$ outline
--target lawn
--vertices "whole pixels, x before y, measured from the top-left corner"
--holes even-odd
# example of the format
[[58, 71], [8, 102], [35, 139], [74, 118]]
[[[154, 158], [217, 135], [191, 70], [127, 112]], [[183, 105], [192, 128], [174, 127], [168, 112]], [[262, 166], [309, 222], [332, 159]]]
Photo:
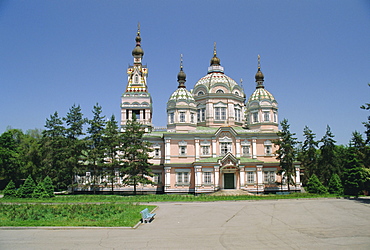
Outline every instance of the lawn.
[[103, 227], [132, 227], [139, 222], [141, 218], [140, 211], [147, 207], [151, 210], [156, 206], [135, 205], [130, 203], [126, 204], [120, 204], [109, 203], [105, 204], [0, 204], [0, 226], [18, 226], [22, 227], [33, 226], [80, 226]]

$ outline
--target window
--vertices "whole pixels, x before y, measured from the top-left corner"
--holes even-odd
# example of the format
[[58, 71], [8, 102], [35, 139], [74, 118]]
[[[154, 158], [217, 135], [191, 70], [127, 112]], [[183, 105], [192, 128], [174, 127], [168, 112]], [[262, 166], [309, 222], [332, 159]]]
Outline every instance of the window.
[[200, 122], [205, 121], [205, 108], [200, 108], [202, 109], [198, 109], [197, 112], [197, 121]]
[[257, 123], [258, 121], [258, 113], [256, 112], [252, 114], [253, 119], [253, 123]]
[[203, 183], [206, 184], [212, 184], [212, 172], [204, 172], [203, 175]]
[[162, 180], [162, 174], [160, 173], [152, 173], [154, 174], [153, 178], [153, 182], [156, 184], [161, 184]]
[[267, 110], [265, 113], [264, 111], [264, 121], [266, 122], [270, 121], [270, 114]]
[[177, 172], [176, 179], [176, 184], [189, 184], [189, 172]]
[[194, 113], [191, 113], [190, 119], [191, 121], [189, 122], [194, 123]]
[[247, 172], [247, 182], [248, 184], [252, 184], [255, 183], [254, 176], [255, 178], [255, 172], [249, 172], [251, 171]]
[[242, 146], [242, 154], [243, 156], [247, 156], [250, 155], [250, 146]]
[[267, 183], [275, 183], [275, 172], [273, 171], [264, 171], [264, 182]]
[[202, 146], [202, 155], [210, 155], [210, 146]]
[[135, 83], [138, 83], [139, 79], [138, 81], [138, 75], [135, 75]]
[[180, 122], [184, 123], [185, 121], [185, 112], [180, 112], [179, 119], [180, 117]]
[[159, 148], [155, 148], [154, 151], [154, 156], [157, 157], [155, 158], [160, 157], [160, 149]]
[[185, 156], [186, 154], [186, 146], [179, 146], [179, 153], [181, 156]]
[[221, 147], [221, 155], [225, 155], [229, 152], [231, 152], [231, 143], [229, 142], [222, 142], [220, 143]]
[[204, 95], [204, 92], [203, 91], [199, 91], [197, 95], [199, 96]]
[[277, 123], [277, 112], [274, 112], [274, 122]]
[[270, 145], [266, 145], [265, 147], [265, 151], [266, 155], [271, 155], [271, 146]]
[[225, 92], [221, 89], [219, 89], [215, 92], [218, 93], [223, 93]]
[[235, 115], [235, 120], [237, 121], [241, 121], [241, 110], [237, 108], [234, 109]]
[[170, 124], [174, 123], [174, 113], [170, 113], [169, 116], [169, 122]]
[[215, 110], [215, 120], [226, 120], [226, 107], [216, 107]]

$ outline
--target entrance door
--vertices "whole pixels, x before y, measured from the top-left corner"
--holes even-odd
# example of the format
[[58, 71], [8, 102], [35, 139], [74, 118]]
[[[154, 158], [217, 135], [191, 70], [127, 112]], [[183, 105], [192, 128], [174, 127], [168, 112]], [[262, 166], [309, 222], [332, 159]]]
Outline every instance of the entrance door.
[[224, 189], [235, 189], [234, 182], [234, 173], [224, 173]]

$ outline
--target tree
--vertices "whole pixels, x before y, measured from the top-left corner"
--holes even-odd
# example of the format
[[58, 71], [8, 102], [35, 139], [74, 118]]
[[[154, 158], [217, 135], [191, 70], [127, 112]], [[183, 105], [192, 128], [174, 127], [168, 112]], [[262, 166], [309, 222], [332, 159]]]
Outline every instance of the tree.
[[41, 160], [42, 170], [42, 176], [49, 176], [55, 184], [57, 189], [60, 190], [67, 188], [69, 181], [69, 176], [67, 166], [65, 163], [65, 160], [67, 156], [67, 150], [66, 129], [63, 124], [62, 117], [61, 119], [56, 111], [49, 119], [46, 119], [45, 129], [42, 133], [41, 148], [42, 162]]
[[124, 160], [122, 169], [122, 173], [125, 175], [123, 181], [134, 186], [134, 193], [136, 196], [136, 188], [139, 183], [146, 184], [153, 183], [146, 177], [153, 176], [150, 166], [153, 165], [147, 161], [150, 159], [149, 154], [152, 150], [150, 147], [151, 145], [148, 141], [144, 141], [143, 137], [145, 130], [137, 120], [135, 115], [133, 115], [133, 119], [128, 121], [124, 129], [125, 129], [122, 135], [122, 145], [121, 149]]
[[18, 190], [17, 192], [17, 196], [21, 198], [31, 198], [34, 191], [36, 187], [36, 185], [34, 181], [31, 176], [32, 175], [29, 175], [23, 184]]
[[22, 139], [24, 135], [22, 131], [17, 129], [9, 129], [0, 136], [0, 171], [1, 177], [8, 180], [12, 180], [15, 182], [24, 176], [21, 175], [22, 171], [23, 163], [21, 160], [21, 150], [20, 146]]
[[43, 183], [46, 193], [47, 191], [48, 197], [53, 197], [55, 196], [54, 191], [54, 187], [52, 181], [52, 179], [48, 176], [46, 176], [43, 181]]
[[49, 198], [49, 194], [48, 194], [42, 181], [40, 181], [35, 188], [32, 194], [32, 197], [35, 198]]
[[347, 154], [345, 158], [344, 172], [343, 177], [344, 194], [358, 197], [359, 194], [366, 188], [365, 184], [367, 183], [370, 176], [368, 171], [364, 168], [363, 161], [361, 156], [359, 156], [359, 151], [353, 147], [348, 147]]
[[103, 138], [105, 146], [106, 163], [106, 167], [108, 170], [107, 174], [112, 184], [111, 189], [112, 195], [114, 191], [114, 180], [116, 176], [115, 173], [120, 167], [122, 163], [122, 158], [118, 156], [118, 151], [120, 146], [121, 138], [121, 134], [118, 127], [117, 122], [114, 115], [112, 115], [110, 119], [106, 124], [105, 130], [105, 134]]
[[328, 186], [328, 190], [330, 194], [342, 195], [343, 193], [343, 187], [339, 176], [337, 175], [339, 174], [333, 174], [330, 179], [329, 182]]
[[15, 184], [11, 179], [5, 188], [3, 192], [4, 196], [4, 198], [16, 197], [16, 192], [17, 194]]
[[[370, 115], [368, 116], [368, 120], [367, 122], [363, 122], [364, 125], [366, 129], [365, 133], [367, 137], [366, 140], [366, 144], [369, 144], [370, 142]], [[359, 108], [366, 110], [370, 110], [370, 103], [366, 103]], [[368, 86], [370, 86], [370, 83], [368, 83]]]
[[341, 172], [338, 166], [337, 162], [336, 151], [335, 153], [336, 147], [334, 137], [332, 133], [329, 125], [327, 125], [326, 133], [320, 141], [322, 144], [320, 148], [320, 155], [318, 161], [318, 171], [317, 173], [319, 178], [325, 186], [327, 186], [330, 178], [333, 174], [339, 174], [339, 176]]
[[86, 139], [87, 149], [87, 158], [88, 162], [92, 165], [93, 169], [93, 179], [94, 193], [96, 192], [95, 188], [97, 176], [101, 174], [99, 170], [102, 168], [104, 161], [104, 155], [105, 151], [103, 137], [104, 132], [104, 128], [106, 123], [104, 120], [106, 116], [101, 116], [102, 110], [101, 106], [97, 104], [93, 108], [93, 115], [94, 115], [92, 120], [88, 120], [88, 124], [90, 125], [87, 130], [88, 136]]
[[309, 193], [312, 193], [323, 194], [327, 193], [327, 189], [321, 182], [315, 174], [313, 174], [310, 178], [307, 184], [306, 189]]
[[290, 191], [290, 184], [295, 185], [295, 181], [296, 173], [294, 165], [294, 162], [296, 158], [296, 152], [295, 145], [298, 143], [297, 138], [294, 137], [295, 133], [291, 133], [289, 130], [290, 125], [288, 124], [288, 120], [284, 119], [281, 123], [282, 130], [277, 133], [280, 139], [273, 142], [279, 147], [276, 153], [278, 154], [277, 158], [280, 162], [280, 166], [282, 171], [285, 175], [286, 179], [287, 179], [288, 191]]
[[20, 156], [20, 160], [23, 164], [22, 169], [22, 176], [26, 176], [30, 174], [35, 178], [40, 178], [35, 181], [41, 181], [43, 177], [43, 169], [41, 163], [41, 144], [42, 134], [41, 130], [37, 129], [33, 129], [31, 130], [27, 130], [25, 134], [23, 135], [19, 146], [21, 152]]
[[68, 175], [70, 179], [70, 185], [73, 193], [74, 191], [74, 182], [76, 174], [80, 171], [80, 161], [82, 152], [85, 148], [85, 143], [79, 138], [84, 134], [83, 130], [83, 126], [86, 122], [86, 120], [83, 116], [80, 106], [73, 105], [69, 110], [65, 118], [63, 118], [67, 126], [66, 131], [66, 138], [67, 142], [66, 153], [66, 159], [65, 161], [67, 168]]
[[310, 130], [308, 126], [305, 126], [304, 130], [303, 131], [305, 139], [302, 146], [301, 151], [298, 158], [301, 162], [301, 167], [304, 169], [305, 185], [307, 181], [313, 174], [317, 174], [317, 160], [318, 156], [317, 151], [318, 145], [318, 141], [315, 140], [316, 135]]

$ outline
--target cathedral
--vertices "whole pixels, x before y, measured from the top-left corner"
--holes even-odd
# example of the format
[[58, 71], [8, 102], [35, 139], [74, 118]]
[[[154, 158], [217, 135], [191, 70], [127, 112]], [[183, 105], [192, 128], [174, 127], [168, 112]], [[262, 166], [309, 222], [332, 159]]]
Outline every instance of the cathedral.
[[[217, 53], [215, 43], [212, 57], [206, 75], [201, 77], [192, 87], [190, 92], [186, 86], [186, 75], [182, 65], [182, 58], [177, 76], [178, 87], [167, 100], [167, 129], [156, 129], [152, 124], [152, 98], [149, 92], [150, 85], [147, 80], [148, 68], [142, 64], [144, 52], [141, 46], [140, 28], [137, 30], [136, 45], [132, 52], [134, 61], [127, 71], [128, 76], [126, 89], [121, 98], [121, 125], [124, 129], [126, 122], [136, 115], [138, 121], [144, 126], [146, 131], [145, 140], [151, 142], [153, 149], [151, 156], [154, 185], [144, 185], [137, 188], [143, 192], [156, 193], [191, 193], [195, 194], [210, 193], [225, 189], [232, 189], [243, 190], [253, 193], [273, 193], [278, 191], [287, 190], [284, 174], [280, 174], [279, 162], [276, 158], [274, 141], [278, 139], [278, 104], [273, 95], [265, 88], [264, 75], [261, 70], [259, 55], [257, 71], [255, 77], [256, 89], [248, 98], [241, 86], [230, 77], [225, 74], [225, 70]], [[300, 166], [296, 164], [296, 186], [290, 187], [291, 190], [300, 191]], [[128, 191], [133, 187], [125, 186], [118, 186], [117, 190]]]

